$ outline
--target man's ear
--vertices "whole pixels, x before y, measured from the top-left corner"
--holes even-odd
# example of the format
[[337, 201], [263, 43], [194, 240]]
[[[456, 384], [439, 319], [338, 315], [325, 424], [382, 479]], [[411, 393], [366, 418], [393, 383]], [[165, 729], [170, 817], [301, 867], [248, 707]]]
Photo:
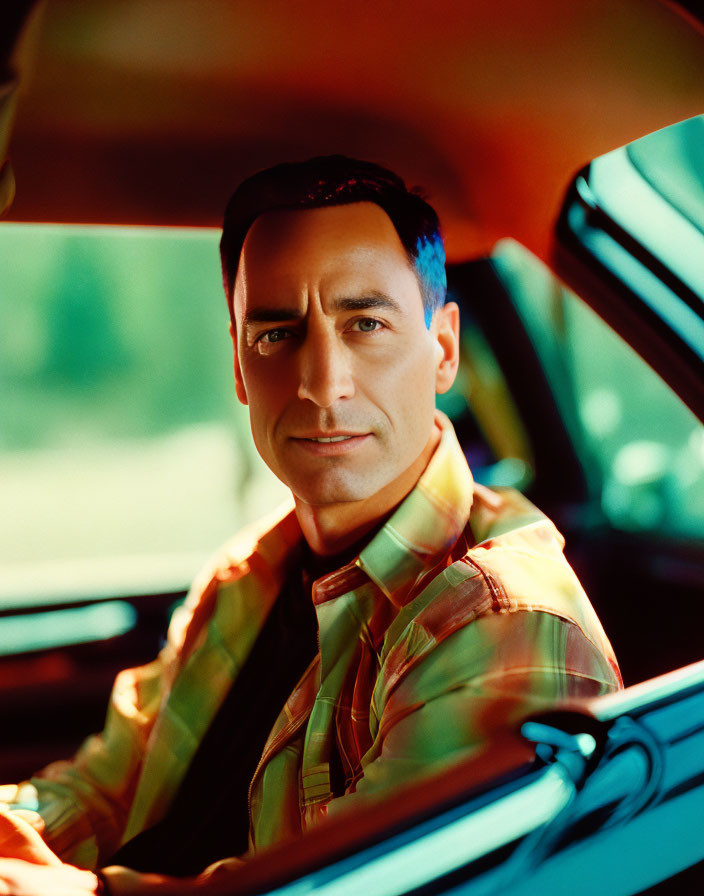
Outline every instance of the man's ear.
[[237, 333], [232, 322], [229, 327], [233, 348], [234, 370], [235, 389], [238, 400], [244, 405], [248, 405], [248, 399], [242, 375], [237, 346]]
[[449, 302], [434, 312], [431, 328], [438, 343], [435, 393], [442, 394], [449, 390], [455, 379], [459, 363], [459, 306], [454, 302]]

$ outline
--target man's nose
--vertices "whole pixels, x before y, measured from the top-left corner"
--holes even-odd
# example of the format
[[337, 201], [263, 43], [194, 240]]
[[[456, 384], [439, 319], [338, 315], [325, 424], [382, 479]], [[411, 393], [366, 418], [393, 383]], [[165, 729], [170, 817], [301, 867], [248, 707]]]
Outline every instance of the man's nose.
[[321, 407], [328, 408], [338, 400], [352, 397], [354, 393], [354, 386], [347, 349], [338, 340], [335, 333], [323, 328], [310, 328], [299, 350], [300, 363], [298, 397], [309, 400]]

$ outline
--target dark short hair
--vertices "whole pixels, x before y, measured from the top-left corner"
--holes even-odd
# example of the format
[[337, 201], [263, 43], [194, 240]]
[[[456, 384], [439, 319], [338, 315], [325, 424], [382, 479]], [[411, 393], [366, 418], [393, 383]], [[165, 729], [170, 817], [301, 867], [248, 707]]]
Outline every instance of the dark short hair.
[[446, 294], [445, 253], [437, 214], [416, 188], [409, 190], [400, 176], [377, 164], [340, 155], [318, 156], [302, 162], [284, 163], [258, 172], [244, 180], [235, 191], [226, 206], [220, 249], [224, 285], [231, 317], [234, 323], [233, 293], [240, 255], [247, 232], [257, 217], [266, 212], [278, 210], [300, 210], [370, 201], [380, 206], [388, 215], [396, 230], [419, 280], [427, 324], [435, 310], [444, 303]]

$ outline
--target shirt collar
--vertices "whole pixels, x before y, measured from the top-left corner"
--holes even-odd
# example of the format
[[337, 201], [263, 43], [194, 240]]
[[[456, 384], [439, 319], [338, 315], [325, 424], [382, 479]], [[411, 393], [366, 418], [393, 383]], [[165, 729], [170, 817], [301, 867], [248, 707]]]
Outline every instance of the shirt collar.
[[403, 597], [420, 574], [433, 565], [452, 547], [467, 524], [472, 504], [474, 484], [472, 475], [449, 419], [437, 410], [435, 420], [441, 431], [440, 441], [427, 466], [414, 488], [398, 507], [382, 528], [359, 554], [356, 563], [395, 605], [401, 606], [404, 602]]

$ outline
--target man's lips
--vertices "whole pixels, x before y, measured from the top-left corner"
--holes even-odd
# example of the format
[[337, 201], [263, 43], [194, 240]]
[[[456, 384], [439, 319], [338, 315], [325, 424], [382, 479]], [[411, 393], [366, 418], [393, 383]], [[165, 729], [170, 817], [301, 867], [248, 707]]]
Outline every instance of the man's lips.
[[290, 437], [292, 442], [308, 452], [325, 456], [334, 456], [347, 453], [357, 448], [372, 435], [368, 432], [362, 433], [354, 432], [334, 431], [332, 432], [310, 432]]
[[335, 431], [312, 431], [293, 436], [293, 438], [324, 442], [339, 441], [345, 439], [360, 437], [368, 435], [368, 432], [357, 432], [337, 430]]

